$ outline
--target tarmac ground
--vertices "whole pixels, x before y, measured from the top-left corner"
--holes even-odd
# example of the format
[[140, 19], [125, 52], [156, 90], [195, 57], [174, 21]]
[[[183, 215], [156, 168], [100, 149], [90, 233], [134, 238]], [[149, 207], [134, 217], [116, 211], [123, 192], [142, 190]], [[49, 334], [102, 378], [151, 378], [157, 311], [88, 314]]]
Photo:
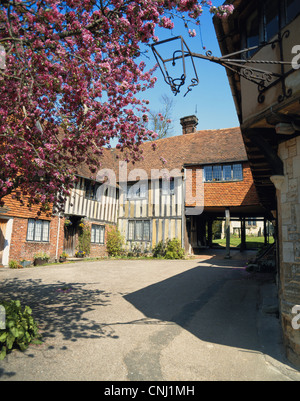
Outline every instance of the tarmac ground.
[[277, 301], [274, 274], [248, 273], [245, 269], [245, 261], [250, 254], [232, 253], [232, 259], [224, 259], [221, 252], [200, 255], [191, 260], [102, 260], [33, 267], [15, 270], [7, 268], [0, 268], [0, 299], [19, 299], [23, 305], [29, 305], [39, 325], [43, 340], [42, 345], [31, 345], [24, 353], [14, 349], [0, 364], [0, 381], [164, 381], [300, 381], [300, 372], [286, 360], [283, 349], [279, 320], [274, 307]]

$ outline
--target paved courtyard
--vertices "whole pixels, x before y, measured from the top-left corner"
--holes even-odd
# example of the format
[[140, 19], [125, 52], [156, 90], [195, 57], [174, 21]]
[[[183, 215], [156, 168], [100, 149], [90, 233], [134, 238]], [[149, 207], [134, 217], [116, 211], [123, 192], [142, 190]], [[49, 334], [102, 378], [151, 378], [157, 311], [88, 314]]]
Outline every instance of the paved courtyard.
[[273, 315], [263, 313], [261, 307], [265, 299], [274, 295], [274, 284], [267, 277], [248, 274], [245, 270], [243, 260], [214, 258], [181, 261], [125, 260], [120, 261], [112, 260], [54, 265], [14, 270], [6, 268], [0, 269], [0, 297], [20, 299], [22, 303], [31, 306], [44, 340], [42, 345], [31, 345], [25, 353], [14, 351], [0, 362], [0, 380], [55, 380], [149, 381], [258, 380], [299, 381], [300, 373], [287, 363], [283, 356], [278, 319]]

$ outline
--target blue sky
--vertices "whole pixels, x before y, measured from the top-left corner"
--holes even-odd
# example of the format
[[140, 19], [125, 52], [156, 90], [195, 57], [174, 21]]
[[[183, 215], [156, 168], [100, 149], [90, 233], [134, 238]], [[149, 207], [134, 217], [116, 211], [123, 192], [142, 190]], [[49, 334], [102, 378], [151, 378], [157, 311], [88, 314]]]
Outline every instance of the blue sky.
[[[226, 73], [225, 68], [221, 66], [205, 60], [195, 59], [195, 64], [199, 80], [199, 84], [192, 89], [184, 98], [187, 86], [182, 87], [180, 93], [174, 96], [170, 88], [165, 82], [159, 69], [154, 73], [158, 80], [154, 88], [143, 93], [143, 98], [147, 98], [150, 102], [149, 108], [152, 110], [158, 110], [162, 108], [162, 104], [159, 100], [162, 95], [167, 95], [174, 100], [173, 119], [172, 119], [174, 130], [173, 135], [180, 135], [181, 131], [180, 118], [186, 116], [195, 114], [199, 121], [197, 129], [214, 129], [234, 127], [239, 126], [238, 120]], [[184, 39], [192, 52], [205, 54], [206, 50], [211, 50], [214, 56], [219, 56], [221, 55], [212, 21], [212, 16], [206, 8], [201, 17], [201, 34], [198, 26], [190, 26], [195, 29], [197, 34], [195, 38], [190, 38], [187, 31], [180, 20], [175, 22], [175, 27], [172, 31], [166, 30], [158, 30], [156, 34], [162, 40], [175, 36], [181, 35]], [[148, 53], [150, 60], [144, 59], [148, 68], [155, 66], [155, 59], [150, 50]], [[187, 82], [191, 77], [192, 71], [188, 68], [187, 73]], [[213, 1], [214, 5], [221, 5], [224, 1]], [[207, 48], [203, 51], [202, 44]], [[169, 55], [172, 56], [173, 49]], [[161, 49], [157, 47], [158, 52]]]

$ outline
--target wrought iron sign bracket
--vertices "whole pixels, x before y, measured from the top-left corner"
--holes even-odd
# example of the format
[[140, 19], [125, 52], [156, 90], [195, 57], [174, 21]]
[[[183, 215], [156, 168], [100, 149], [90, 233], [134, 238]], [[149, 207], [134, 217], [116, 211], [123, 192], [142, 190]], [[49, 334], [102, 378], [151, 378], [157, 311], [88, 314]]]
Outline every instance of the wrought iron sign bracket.
[[[272, 87], [281, 82], [282, 94], [278, 97], [278, 101], [281, 102], [292, 95], [292, 90], [285, 87], [285, 78], [294, 71], [293, 67], [287, 72], [285, 66], [291, 66], [291, 62], [285, 62], [283, 59], [283, 39], [289, 37], [290, 33], [287, 29], [284, 33], [279, 33], [277, 39], [271, 42], [265, 43], [245, 49], [220, 57], [213, 56], [211, 51], [207, 51], [205, 55], [191, 52], [184, 39], [180, 36], [168, 39], [152, 44], [152, 50], [158, 65], [163, 75], [165, 81], [171, 88], [172, 92], [176, 95], [180, 92], [181, 87], [186, 83], [187, 76], [186, 71], [186, 63], [187, 59], [191, 60], [194, 75], [191, 79], [184, 97], [195, 86], [199, 84], [199, 80], [194, 60], [197, 58], [209, 61], [220, 65], [257, 85], [259, 94], [258, 97], [258, 102], [263, 103], [265, 99], [265, 92]], [[267, 46], [271, 46], [273, 50], [278, 45], [279, 47], [280, 60], [269, 61], [263, 60], [258, 60], [244, 57], [251, 52], [255, 51]], [[157, 47], [172, 41], [180, 41], [180, 50], [175, 50], [171, 58], [163, 58], [158, 51]], [[176, 78], [172, 78], [167, 68], [168, 62], [175, 66], [178, 60], [182, 60], [182, 73], [180, 77]], [[280, 72], [268, 71], [261, 67], [261, 65], [278, 65], [280, 68]]]

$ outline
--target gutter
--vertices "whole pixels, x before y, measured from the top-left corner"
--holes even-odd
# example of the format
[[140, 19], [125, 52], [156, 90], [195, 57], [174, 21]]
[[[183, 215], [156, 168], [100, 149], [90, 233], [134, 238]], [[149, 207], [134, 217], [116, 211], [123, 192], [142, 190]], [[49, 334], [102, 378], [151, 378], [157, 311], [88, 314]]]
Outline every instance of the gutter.
[[59, 212], [58, 219], [58, 223], [57, 236], [56, 251], [55, 261], [57, 262], [58, 260], [58, 253], [59, 239], [60, 227], [61, 219], [61, 215]]

